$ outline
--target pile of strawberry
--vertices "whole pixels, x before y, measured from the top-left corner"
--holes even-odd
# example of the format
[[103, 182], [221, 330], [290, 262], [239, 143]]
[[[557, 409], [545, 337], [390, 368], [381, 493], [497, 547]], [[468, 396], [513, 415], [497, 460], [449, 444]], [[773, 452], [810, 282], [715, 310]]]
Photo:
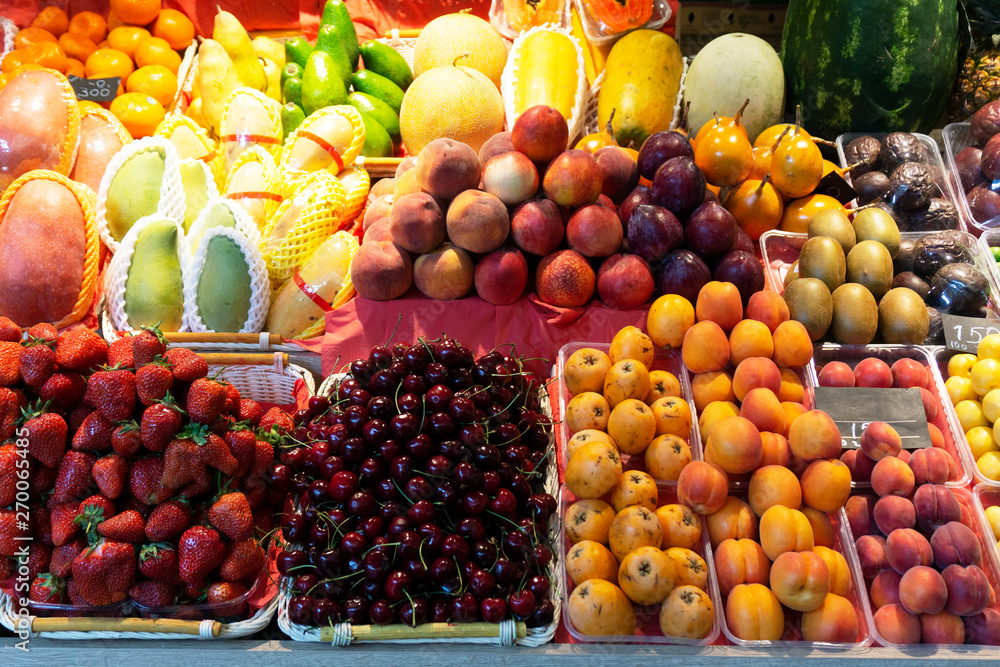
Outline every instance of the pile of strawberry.
[[[274, 446], [294, 424], [287, 413], [241, 397], [235, 386], [209, 378], [205, 359], [187, 349], [167, 349], [161, 334], [153, 328], [108, 344], [88, 329], [59, 334], [49, 325], [32, 326], [25, 337], [14, 323], [0, 316], [0, 581], [15, 577], [21, 548], [26, 545], [31, 601], [105, 607], [132, 598], [141, 608], [206, 602], [224, 610], [227, 618], [246, 614], [245, 596], [265, 567], [267, 538], [285, 493], [270, 489], [265, 481], [274, 457]], [[17, 496], [18, 470], [25, 466], [28, 460], [29, 500]], [[25, 505], [30, 521], [23, 523]]]

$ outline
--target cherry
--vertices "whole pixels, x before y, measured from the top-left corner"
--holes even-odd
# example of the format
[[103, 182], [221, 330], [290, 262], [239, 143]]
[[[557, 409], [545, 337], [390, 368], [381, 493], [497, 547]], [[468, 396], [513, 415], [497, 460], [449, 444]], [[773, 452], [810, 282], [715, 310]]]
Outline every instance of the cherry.
[[403, 441], [409, 440], [419, 435], [420, 425], [420, 421], [415, 414], [404, 412], [405, 413], [393, 416], [389, 423], [389, 430], [394, 438]]
[[509, 595], [507, 599], [507, 605], [517, 618], [524, 619], [530, 616], [533, 612], [535, 608], [535, 595], [529, 589], [523, 589]]
[[344, 502], [358, 490], [358, 478], [354, 473], [347, 470], [341, 470], [332, 477], [329, 483], [329, 493], [334, 502]]
[[412, 460], [410, 456], [404, 454], [398, 456], [391, 460], [389, 467], [389, 473], [392, 479], [398, 482], [403, 483], [407, 482], [413, 477], [412, 464]]
[[407, 518], [415, 524], [423, 524], [433, 522], [435, 517], [435, 512], [433, 504], [428, 500], [418, 500], [406, 513]]
[[477, 385], [472, 388], [469, 397], [477, 410], [485, 411], [492, 405], [492, 401], [488, 391], [482, 385]]
[[293, 421], [297, 424], [303, 424], [308, 422], [313, 416], [308, 409], [300, 409], [295, 412], [293, 416]]
[[370, 600], [382, 596], [384, 588], [382, 581], [377, 581], [365, 579], [359, 584], [359, 591], [365, 595]]
[[384, 532], [385, 522], [380, 516], [369, 516], [360, 522], [359, 527], [360, 530], [365, 537], [370, 540]]
[[469, 555], [469, 549], [468, 544], [464, 538], [455, 534], [445, 536], [441, 549], [441, 554], [445, 557], [453, 557], [459, 562], [463, 562], [467, 560]]
[[348, 400], [348, 406], [356, 406], [363, 407], [367, 406], [371, 398], [370, 392], [364, 389], [359, 388], [352, 392]]
[[389, 539], [396, 540], [401, 533], [412, 528], [412, 522], [405, 516], [397, 516], [390, 521], [386, 534]]
[[442, 455], [461, 462], [469, 458], [471, 452], [470, 448], [458, 440], [447, 439], [440, 442], [438, 446], [438, 452]]
[[397, 540], [399, 544], [399, 552], [401, 557], [408, 559], [418, 558], [420, 549], [421, 539], [418, 533], [414, 530], [410, 529], [402, 532], [398, 535]]
[[396, 402], [397, 408], [401, 413], [412, 414], [422, 414], [424, 409], [423, 402], [419, 395], [415, 393], [405, 393], [398, 398]]
[[514, 394], [507, 388], [495, 384], [489, 391], [493, 402], [502, 406], [510, 405]]
[[337, 473], [344, 469], [344, 464], [343, 459], [339, 456], [329, 456], [323, 463], [320, 470], [320, 475], [324, 480], [329, 481]]
[[365, 578], [371, 581], [376, 581], [381, 582], [385, 580], [391, 570], [392, 562], [390, 558], [381, 549], [377, 549], [368, 552], [364, 558], [364, 566]]
[[280, 457], [281, 462], [295, 470], [299, 470], [305, 461], [306, 453], [305, 448], [297, 447], [296, 448], [284, 451]]
[[467, 540], [475, 542], [485, 538], [486, 532], [484, 524], [478, 517], [465, 517], [459, 521], [456, 527], [457, 533]]
[[453, 558], [443, 556], [434, 560], [430, 567], [429, 572], [430, 577], [433, 582], [439, 585], [452, 578], [456, 577], [458, 569]]
[[467, 389], [474, 385], [474, 380], [471, 371], [467, 368], [458, 368], [450, 371], [448, 385], [455, 391], [459, 391]]
[[418, 528], [418, 533], [423, 543], [423, 553], [431, 556], [435, 556], [440, 552], [445, 536], [441, 528], [435, 524], [425, 523]]
[[423, 373], [426, 369], [427, 365], [431, 362], [431, 355], [428, 349], [423, 345], [417, 344], [410, 347], [403, 356], [403, 359], [408, 371], [412, 373]]
[[391, 349], [394, 359], [404, 359], [406, 353], [411, 346], [406, 343], [402, 342], [398, 342], [393, 345]]
[[367, 448], [363, 439], [356, 437], [351, 437], [344, 442], [341, 448], [341, 453], [345, 462], [351, 464], [356, 464], [361, 462], [367, 455]]
[[360, 555], [356, 556], [350, 556], [345, 562], [345, 567], [349, 573], [355, 574], [353, 573], [361, 572], [364, 566], [363, 559]]
[[509, 490], [505, 488], [501, 488], [497, 492], [496, 496], [490, 504], [491, 511], [502, 516], [511, 518], [515, 516], [517, 507], [517, 501], [513, 493]]
[[406, 444], [406, 450], [409, 455], [415, 459], [424, 459], [430, 456], [434, 447], [434, 442], [432, 438], [425, 434], [419, 434], [410, 439]]
[[541, 544], [536, 544], [533, 550], [533, 565], [540, 571], [542, 571], [552, 562], [553, 556], [551, 549], [547, 545]]
[[371, 604], [369, 612], [371, 623], [382, 626], [389, 625], [395, 622], [396, 618], [395, 613], [388, 601], [384, 599], [378, 599]]
[[421, 375], [411, 374], [405, 376], [402, 381], [402, 391], [406, 393], [420, 395], [424, 394], [427, 391], [428, 387], [426, 379]]
[[424, 563], [418, 558], [404, 562], [404, 567], [411, 577], [414, 582], [419, 584], [427, 580], [428, 576], [428, 572]]
[[406, 602], [400, 607], [399, 616], [400, 622], [411, 627], [425, 623], [430, 611], [428, 603], [424, 599], [417, 598]]
[[360, 532], [348, 532], [341, 540], [340, 546], [344, 553], [350, 556], [359, 556], [364, 553], [368, 546], [368, 541]]
[[374, 497], [371, 493], [364, 491], [360, 491], [353, 494], [348, 501], [347, 506], [348, 511], [360, 518], [370, 517], [375, 512], [375, 501]]
[[540, 495], [532, 495], [526, 500], [525, 508], [529, 516], [539, 521], [546, 521], [550, 515], [549, 505], [544, 497]]
[[529, 449], [526, 445], [517, 444], [506, 446], [502, 451], [502, 459], [516, 468], [520, 466], [523, 460], [528, 459], [531, 453]]
[[381, 459], [386, 462], [391, 462], [394, 458], [402, 453], [402, 448], [399, 443], [399, 442], [393, 439], [389, 439], [379, 444], [376, 450]]
[[509, 423], [502, 423], [496, 428], [497, 444], [504, 445], [516, 445], [520, 444], [521, 434], [517, 426]]
[[340, 449], [344, 441], [350, 437], [351, 433], [346, 424], [338, 424], [327, 427], [327, 434], [326, 439], [330, 446], [329, 454], [339, 454]]
[[470, 423], [474, 420], [476, 407], [470, 398], [463, 396], [455, 396], [449, 403], [448, 411], [454, 420], [460, 423], [466, 424]]
[[345, 581], [338, 579], [328, 579], [320, 582], [316, 590], [316, 595], [333, 600], [342, 600], [347, 591]]
[[310, 530], [309, 543], [311, 546], [319, 548], [325, 548], [329, 542], [329, 529], [323, 522], [314, 523]]
[[384, 464], [380, 459], [372, 458], [366, 458], [360, 465], [358, 469], [359, 482], [363, 485], [367, 485], [372, 484], [382, 477], [384, 473]]
[[523, 558], [532, 548], [531, 541], [527, 534], [520, 530], [516, 530], [508, 533], [504, 540], [504, 551], [510, 556], [517, 558]]
[[447, 409], [453, 397], [453, 392], [446, 386], [442, 384], [436, 384], [425, 392], [425, 397], [429, 410], [440, 411]]
[[385, 595], [388, 600], [392, 602], [397, 602], [404, 599], [412, 583], [412, 577], [408, 572], [401, 570], [395, 570], [390, 573], [385, 581]]
[[550, 599], [545, 599], [540, 602], [531, 616], [525, 624], [529, 627], [537, 627], [546, 626], [552, 623], [554, 619], [554, 606]]
[[329, 399], [325, 396], [319, 395], [315, 395], [310, 397], [307, 403], [309, 412], [313, 418], [326, 412], [329, 407]]
[[[498, 468], [500, 464], [500, 452], [495, 446], [485, 444], [485, 437], [482, 442], [476, 444], [473, 451], [473, 463], [483, 469], [489, 470]], [[468, 429], [474, 430], [478, 428], [479, 433], [484, 433], [482, 427], [477, 424], [463, 428], [463, 433]], [[471, 436], [476, 434], [470, 431]]]
[[268, 470], [267, 481], [270, 486], [283, 492], [287, 490], [291, 481], [292, 471], [291, 467], [281, 463], [276, 462], [272, 462]]
[[395, 517], [402, 516], [405, 512], [404, 508], [397, 502], [391, 500], [383, 505], [382, 506], [379, 511], [379, 516], [387, 523], [392, 521]]
[[525, 587], [532, 592], [537, 600], [541, 600], [547, 596], [550, 590], [550, 582], [547, 576], [540, 575], [535, 575], [530, 578]]
[[307, 534], [307, 529], [305, 519], [299, 514], [290, 514], [282, 518], [281, 526], [284, 537], [292, 543], [305, 541]]
[[389, 396], [394, 394], [399, 382], [397, 376], [389, 369], [377, 371], [372, 377], [370, 384], [370, 390], [373, 395], [378, 396]]
[[310, 502], [317, 505], [329, 500], [329, 483], [324, 479], [317, 479], [310, 484], [308, 492]]
[[424, 375], [430, 385], [446, 384], [448, 380], [448, 369], [444, 364], [437, 362], [432, 362], [427, 365]]
[[371, 366], [381, 369], [388, 368], [393, 360], [393, 356], [391, 352], [383, 346], [376, 346], [371, 349], [369, 356], [369, 362]]
[[454, 465], [451, 459], [442, 455], [436, 455], [428, 459], [424, 464], [424, 468], [426, 473], [432, 476], [439, 477], [448, 477], [453, 473]]
[[453, 508], [457, 506], [460, 498], [460, 494], [456, 485], [450, 480], [444, 480], [438, 482], [435, 492], [434, 497], [437, 502], [445, 504], [449, 508]]
[[340, 532], [344, 532], [343, 528], [350, 523], [351, 519], [341, 508], [334, 508], [327, 511], [326, 514], [328, 521], [335, 529], [340, 529]]
[[369, 361], [364, 359], [359, 359], [352, 362], [350, 369], [351, 369], [351, 374], [357, 378], [366, 379], [370, 377], [371, 369], [371, 365]]
[[[316, 506], [310, 504], [303, 508], [302, 515], [307, 525], [311, 525], [315, 523], [319, 515], [319, 512]], [[308, 497], [304, 500], [308, 501]]]
[[314, 588], [318, 585], [319, 581], [318, 577], [315, 574], [309, 573], [297, 575], [293, 583], [292, 588], [295, 593], [306, 595], [311, 593], [313, 588]]
[[435, 490], [433, 485], [425, 478], [421, 476], [415, 476], [408, 480], [403, 488], [403, 492], [406, 497], [415, 502], [422, 499], [428, 499], [434, 497]]
[[474, 516], [478, 516], [484, 513], [490, 504], [490, 500], [488, 496], [481, 491], [472, 491], [464, 496], [462, 500], [462, 509], [467, 515]]
[[450, 415], [444, 412], [438, 412], [431, 415], [424, 424], [429, 428], [431, 435], [440, 438], [446, 438], [454, 434], [456, 429], [454, 421]]
[[373, 418], [385, 420], [391, 419], [397, 412], [395, 405], [393, 400], [387, 396], [376, 396], [368, 402], [367, 409]]
[[491, 568], [497, 557], [498, 551], [496, 547], [493, 543], [481, 539], [473, 543], [470, 552], [470, 559], [482, 568]]
[[342, 558], [340, 550], [334, 547], [331, 547], [319, 552], [317, 556], [317, 566], [321, 573], [326, 576], [333, 576], [338, 570], [341, 564]]
[[368, 409], [359, 405], [350, 405], [344, 411], [344, 424], [349, 432], [355, 435], [359, 435], [363, 427], [369, 419]]
[[438, 599], [431, 603], [430, 622], [435, 623], [444, 623], [448, 622], [450, 616], [448, 600]]
[[333, 600], [320, 598], [313, 603], [313, 620], [316, 625], [325, 626], [338, 621], [341, 611], [339, 604]]
[[456, 622], [465, 623], [475, 621], [479, 615], [479, 603], [475, 596], [470, 593], [466, 593], [457, 597], [453, 598], [449, 606], [450, 611], [450, 615]]
[[309, 625], [312, 621], [313, 599], [305, 595], [299, 595], [294, 597], [289, 601], [288, 612], [289, 620], [293, 623], [301, 625]]
[[482, 473], [483, 477], [482, 486], [482, 490], [489, 495], [494, 495], [498, 493], [500, 486], [500, 478], [498, 472], [491, 470]]
[[500, 585], [508, 585], [512, 583], [516, 575], [517, 568], [511, 561], [504, 557], [501, 557], [496, 560], [492, 571]]
[[507, 611], [507, 605], [504, 599], [500, 598], [485, 598], [480, 603], [480, 613], [486, 622], [495, 623], [499, 623], [505, 618]]
[[482, 485], [484, 473], [467, 461], [461, 461], [455, 465], [454, 473], [454, 477], [457, 482], [470, 490], [476, 490]]
[[301, 550], [296, 549], [281, 551], [276, 558], [277, 567], [281, 575], [286, 576], [294, 573], [296, 569], [305, 566], [308, 562], [308, 558], [305, 552]]
[[353, 596], [346, 599], [343, 606], [343, 613], [347, 620], [353, 624], [364, 625], [368, 619], [369, 605], [368, 601], [359, 596]]
[[491, 574], [481, 569], [476, 569], [471, 575], [469, 582], [469, 589], [477, 596], [481, 598], [492, 596], [496, 588], [496, 578]]
[[366, 423], [362, 429], [362, 434], [365, 442], [371, 445], [376, 445], [390, 437], [390, 432], [388, 424], [384, 421], [380, 419], [371, 419]]

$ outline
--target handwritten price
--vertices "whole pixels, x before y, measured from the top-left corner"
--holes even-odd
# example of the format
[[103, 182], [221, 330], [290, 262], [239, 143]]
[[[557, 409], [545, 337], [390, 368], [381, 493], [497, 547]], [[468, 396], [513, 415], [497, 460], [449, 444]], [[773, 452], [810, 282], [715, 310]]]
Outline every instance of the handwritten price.
[[79, 100], [106, 101], [113, 100], [116, 96], [121, 81], [120, 77], [115, 77], [92, 79], [81, 78], [69, 75], [68, 79], [76, 94]]
[[975, 353], [979, 344], [987, 335], [1000, 334], [1000, 322], [985, 320], [979, 320], [980, 324], [972, 324], [957, 318], [953, 320], [945, 320], [947, 345], [949, 349], [965, 352]]

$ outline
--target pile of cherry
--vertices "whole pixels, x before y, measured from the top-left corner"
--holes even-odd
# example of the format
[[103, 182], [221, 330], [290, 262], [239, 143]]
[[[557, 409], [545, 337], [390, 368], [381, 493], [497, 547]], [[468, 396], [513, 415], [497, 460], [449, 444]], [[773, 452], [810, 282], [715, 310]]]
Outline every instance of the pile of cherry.
[[513, 617], [531, 627], [549, 625], [554, 617], [548, 570], [552, 560], [548, 521], [558, 508], [555, 498], [542, 490], [550, 460], [551, 421], [541, 411], [539, 378], [523, 369], [522, 359], [495, 351], [475, 359], [470, 350], [452, 339], [372, 348], [368, 359], [355, 360], [330, 397], [316, 396], [296, 416], [292, 437], [301, 444], [283, 453], [272, 471], [272, 482], [289, 489], [294, 505], [280, 522], [286, 547], [278, 556], [278, 567], [292, 595], [287, 609], [291, 623], [323, 626], [338, 622], [417, 625], [427, 622], [497, 622]]

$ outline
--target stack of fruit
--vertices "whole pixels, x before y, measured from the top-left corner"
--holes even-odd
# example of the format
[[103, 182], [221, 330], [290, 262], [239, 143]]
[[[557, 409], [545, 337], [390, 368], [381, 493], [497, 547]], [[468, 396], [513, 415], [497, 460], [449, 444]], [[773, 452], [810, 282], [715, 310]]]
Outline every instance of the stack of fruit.
[[1000, 216], [1000, 195], [992, 189], [991, 184], [1000, 174], [1000, 139], [995, 139], [1000, 129], [1000, 101], [994, 101], [987, 104], [974, 113], [969, 120], [969, 130], [975, 143], [961, 150], [955, 157], [955, 164], [962, 187], [966, 197], [973, 220], [977, 223], [986, 223]]
[[422, 341], [372, 349], [368, 359], [356, 359], [329, 397], [312, 397], [308, 409], [297, 412], [292, 434], [301, 445], [283, 452], [272, 472], [272, 483], [293, 493], [294, 510], [282, 517], [281, 528], [288, 546], [277, 558], [289, 594], [288, 617], [293, 624], [325, 626], [341, 622], [381, 625], [484, 621], [495, 623], [513, 617], [533, 628], [553, 623], [550, 574], [549, 517], [555, 513], [556, 501], [546, 490], [551, 425], [541, 408], [538, 378], [523, 369], [522, 359], [494, 351], [475, 361], [470, 351], [455, 340]]
[[265, 412], [258, 402], [242, 398], [235, 387], [208, 377], [206, 361], [186, 348], [167, 351], [158, 331], [151, 329], [108, 345], [89, 329], [58, 334], [51, 325], [32, 326], [23, 342], [20, 328], [0, 317], [0, 414], [3, 439], [18, 439], [1, 447], [4, 507], [12, 504], [20, 469], [29, 469], [31, 526], [23, 525], [13, 509], [0, 509], [0, 552], [5, 578], [13, 573], [19, 539], [30, 539], [30, 555], [22, 563], [32, 580], [30, 600], [48, 606], [50, 615], [66, 615], [75, 606], [118, 608], [130, 597], [145, 613], [158, 614], [164, 606], [209, 603], [207, 614], [230, 618], [246, 616], [248, 594], [262, 574], [273, 516], [285, 493], [272, 490], [265, 481], [274, 456], [274, 444], [281, 444], [292, 419], [278, 407]]
[[1000, 335], [992, 334], [985, 337], [978, 345], [976, 354], [956, 354], [948, 359], [946, 387], [980, 475], [987, 480], [1000, 481], [1000, 447], [997, 443], [998, 433], [994, 431], [994, 424], [1000, 417]]

